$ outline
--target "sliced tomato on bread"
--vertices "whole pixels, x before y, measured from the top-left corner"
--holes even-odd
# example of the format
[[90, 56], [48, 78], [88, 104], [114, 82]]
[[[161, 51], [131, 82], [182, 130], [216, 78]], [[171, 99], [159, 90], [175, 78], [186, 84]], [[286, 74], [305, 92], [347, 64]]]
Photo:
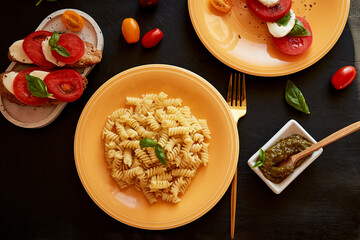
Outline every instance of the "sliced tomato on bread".
[[71, 64], [76, 62], [77, 61], [84, 55], [85, 51], [85, 47], [84, 43], [81, 39], [80, 37], [75, 34], [71, 33], [65, 33], [60, 35], [59, 40], [57, 44], [60, 46], [65, 48], [70, 55], [71, 56], [67, 57], [60, 55], [57, 51], [53, 50], [51, 51], [53, 56], [59, 61], [67, 64]]
[[41, 105], [46, 103], [51, 100], [48, 98], [43, 98], [37, 97], [32, 95], [28, 89], [27, 81], [26, 79], [26, 75], [36, 70], [39, 70], [44, 71], [44, 69], [43, 68], [33, 67], [35, 68], [30, 68], [23, 70], [17, 74], [14, 80], [13, 85], [14, 94], [16, 97], [18, 99], [25, 104], [30, 105], [35, 105], [33, 106]]
[[279, 20], [283, 17], [290, 11], [292, 4], [292, 0], [280, 0], [278, 4], [272, 7], [268, 7], [263, 4], [257, 0], [246, 0], [246, 3], [249, 9], [256, 15], [263, 20], [267, 22], [275, 22]]
[[53, 97], [60, 101], [65, 102], [71, 102], [77, 100], [82, 94], [84, 89], [83, 86], [83, 79], [81, 75], [77, 71], [70, 69], [63, 69], [61, 70], [55, 71], [48, 74], [44, 79], [46, 85], [49, 93], [53, 94]]
[[313, 39], [313, 37], [310, 25], [304, 18], [300, 17], [295, 17], [299, 20], [310, 33], [312, 35], [308, 36], [304, 36], [292, 37], [287, 36], [279, 38], [278, 38], [271, 36], [274, 44], [280, 51], [286, 54], [291, 55], [298, 55], [303, 53], [311, 46]]
[[52, 36], [53, 33], [48, 31], [37, 31], [32, 33], [25, 38], [23, 43], [22, 46], [24, 51], [29, 58], [37, 65], [44, 68], [49, 69], [50, 69], [56, 66], [52, 63], [46, 60], [45, 56], [42, 50], [42, 43], [47, 37]]

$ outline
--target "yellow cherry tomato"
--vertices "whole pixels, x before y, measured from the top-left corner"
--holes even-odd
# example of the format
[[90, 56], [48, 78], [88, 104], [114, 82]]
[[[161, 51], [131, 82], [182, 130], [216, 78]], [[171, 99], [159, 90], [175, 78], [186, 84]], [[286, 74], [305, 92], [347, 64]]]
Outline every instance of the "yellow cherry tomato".
[[77, 32], [81, 31], [84, 25], [84, 20], [79, 14], [74, 11], [70, 10], [67, 10], [62, 14], [61, 19], [63, 23], [68, 29], [72, 31]]
[[136, 20], [132, 18], [127, 18], [123, 20], [122, 25], [122, 33], [127, 43], [135, 43], [139, 41], [140, 37], [140, 29], [138, 24]]
[[210, 0], [211, 5], [216, 9], [222, 12], [226, 13], [230, 11], [232, 7], [232, 5], [233, 5], [231, 0]]

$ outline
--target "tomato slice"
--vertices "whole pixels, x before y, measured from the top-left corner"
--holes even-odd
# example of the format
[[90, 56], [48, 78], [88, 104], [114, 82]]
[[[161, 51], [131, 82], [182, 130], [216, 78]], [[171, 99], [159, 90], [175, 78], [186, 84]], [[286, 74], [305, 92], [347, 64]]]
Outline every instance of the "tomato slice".
[[81, 39], [80, 37], [75, 34], [71, 33], [65, 33], [60, 35], [59, 40], [57, 44], [63, 47], [69, 52], [70, 56], [71, 57], [66, 57], [61, 55], [57, 52], [54, 50], [51, 51], [54, 58], [61, 62], [68, 64], [71, 64], [76, 62], [77, 61], [84, 55], [85, 51], [85, 47], [84, 43]]
[[216, 9], [222, 12], [226, 13], [230, 11], [232, 7], [233, 3], [232, 4], [232, 0], [210, 0], [211, 5]]
[[56, 66], [52, 63], [46, 60], [42, 50], [42, 43], [45, 39], [47, 37], [52, 36], [53, 33], [48, 31], [36, 31], [27, 36], [24, 40], [22, 46], [24, 51], [29, 58], [37, 65], [43, 68], [45, 68], [49, 69], [54, 67]]
[[17, 74], [14, 80], [13, 87], [15, 96], [22, 102], [28, 105], [32, 105], [36, 106], [37, 105], [41, 105], [48, 102], [51, 99], [47, 98], [42, 98], [34, 96], [29, 92], [27, 85], [26, 74], [30, 74], [32, 72], [36, 70], [47, 71], [42, 68], [35, 67], [33, 68], [29, 68], [22, 71]]
[[287, 37], [287, 36], [280, 38], [276, 38], [272, 36], [272, 39], [275, 46], [281, 51], [286, 54], [291, 55], [298, 55], [303, 53], [304, 52], [311, 46], [313, 38], [311, 28], [309, 24], [306, 20], [302, 18], [297, 16], [296, 18], [300, 20], [303, 24], [306, 29], [311, 33], [311, 36], [293, 37]]
[[269, 22], [275, 22], [282, 18], [283, 17], [290, 11], [292, 4], [292, 0], [280, 0], [278, 4], [272, 7], [267, 7], [257, 0], [247, 0], [246, 3], [247, 5], [253, 13], [263, 20]]
[[62, 14], [61, 19], [63, 23], [68, 29], [72, 31], [77, 32], [81, 31], [84, 25], [84, 19], [76, 12], [71, 10], [67, 10]]
[[60, 101], [65, 102], [71, 102], [76, 100], [82, 95], [83, 91], [83, 84], [82, 77], [77, 71], [70, 69], [61, 69], [63, 70], [54, 71], [50, 73], [45, 77], [44, 81], [47, 86], [48, 92], [53, 94], [54, 98]]

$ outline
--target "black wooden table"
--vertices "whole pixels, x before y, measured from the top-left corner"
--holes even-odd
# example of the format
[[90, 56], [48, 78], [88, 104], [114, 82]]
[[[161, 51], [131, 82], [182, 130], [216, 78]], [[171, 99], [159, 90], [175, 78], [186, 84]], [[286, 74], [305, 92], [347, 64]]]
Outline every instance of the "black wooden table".
[[[161, 63], [174, 65], [185, 68], [198, 74], [210, 82], [222, 95], [226, 97], [228, 78], [232, 70], [212, 56], [202, 44], [191, 25], [186, 0], [179, 1], [161, 0], [156, 8], [151, 10], [140, 9], [136, 0], [70, 1], [44, 2], [35, 8], [35, 0], [9, 1], [2, 1], [0, 49], [0, 65], [3, 72], [9, 64], [7, 57], [8, 48], [14, 40], [20, 39], [32, 32], [47, 15], [59, 9], [68, 8], [80, 9], [92, 16], [103, 30], [105, 44], [103, 61], [95, 67], [88, 77], [90, 82], [83, 96], [75, 102], [68, 105], [57, 119], [48, 127], [37, 129], [24, 129], [13, 125], [0, 115], [1, 149], [0, 184], [1, 188], [0, 202], [1, 210], [0, 239], [230, 239], [230, 194], [229, 190], [213, 209], [196, 221], [175, 229], [159, 231], [152, 231], [133, 228], [115, 220], [102, 211], [90, 198], [80, 182], [74, 162], [73, 143], [76, 124], [83, 108], [93, 93], [106, 81], [115, 74], [135, 66], [151, 63]], [[329, 53], [314, 65], [300, 72], [282, 77], [266, 78], [247, 76], [248, 111], [246, 116], [239, 121], [240, 153], [238, 172], [238, 185], [236, 227], [236, 239], [360, 239], [360, 133], [353, 134], [325, 148], [323, 154], [311, 165], [280, 195], [275, 195], [247, 165], [247, 159], [290, 119], [296, 119], [317, 141], [343, 127], [360, 119], [360, 84], [358, 75], [353, 84], [342, 91], [337, 91], [330, 85], [330, 78], [337, 69], [346, 65], [357, 65], [352, 34], [359, 40], [359, 4], [354, 1], [351, 9], [352, 32], [347, 24], [340, 39]], [[143, 49], [140, 44], [128, 45], [121, 35], [121, 22], [126, 17], [135, 17], [143, 29], [152, 29], [158, 26], [164, 33], [164, 38], [160, 45], [152, 49]], [[284, 100], [284, 87], [289, 78], [303, 91], [312, 114], [306, 115], [291, 108]]]

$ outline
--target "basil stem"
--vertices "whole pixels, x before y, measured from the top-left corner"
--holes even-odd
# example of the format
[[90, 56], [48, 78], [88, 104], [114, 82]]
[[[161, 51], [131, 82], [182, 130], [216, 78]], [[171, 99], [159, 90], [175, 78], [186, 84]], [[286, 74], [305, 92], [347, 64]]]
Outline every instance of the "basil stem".
[[166, 156], [164, 150], [161, 145], [157, 144], [155, 147], [155, 153], [160, 162], [165, 166], [166, 166]]
[[[44, 0], [40, 0], [36, 3], [36, 7], [37, 6]], [[51, 2], [55, 2], [58, 0], [47, 0], [45, 1]]]
[[30, 93], [34, 96], [42, 98], [46, 98], [53, 95], [48, 93], [46, 83], [45, 85], [44, 81], [37, 77], [26, 74], [27, 86], [28, 89]]
[[310, 112], [305, 100], [305, 99], [301, 91], [296, 87], [294, 83], [289, 80], [287, 82], [285, 93], [285, 98], [287, 103], [291, 106], [298, 110], [303, 112], [307, 114], [310, 114]]
[[143, 147], [155, 147], [158, 143], [155, 141], [151, 139], [147, 138], [144, 138], [140, 140], [140, 146]]
[[51, 50], [53, 50], [57, 51], [60, 55], [65, 57], [69, 57], [71, 56], [67, 50], [63, 47], [57, 44], [59, 40], [60, 36], [57, 32], [54, 32], [50, 39], [49, 40], [49, 45], [51, 48]]
[[258, 167], [262, 166], [264, 164], [265, 160], [265, 151], [264, 153], [263, 149], [260, 148], [259, 159], [252, 168], [252, 169]]

